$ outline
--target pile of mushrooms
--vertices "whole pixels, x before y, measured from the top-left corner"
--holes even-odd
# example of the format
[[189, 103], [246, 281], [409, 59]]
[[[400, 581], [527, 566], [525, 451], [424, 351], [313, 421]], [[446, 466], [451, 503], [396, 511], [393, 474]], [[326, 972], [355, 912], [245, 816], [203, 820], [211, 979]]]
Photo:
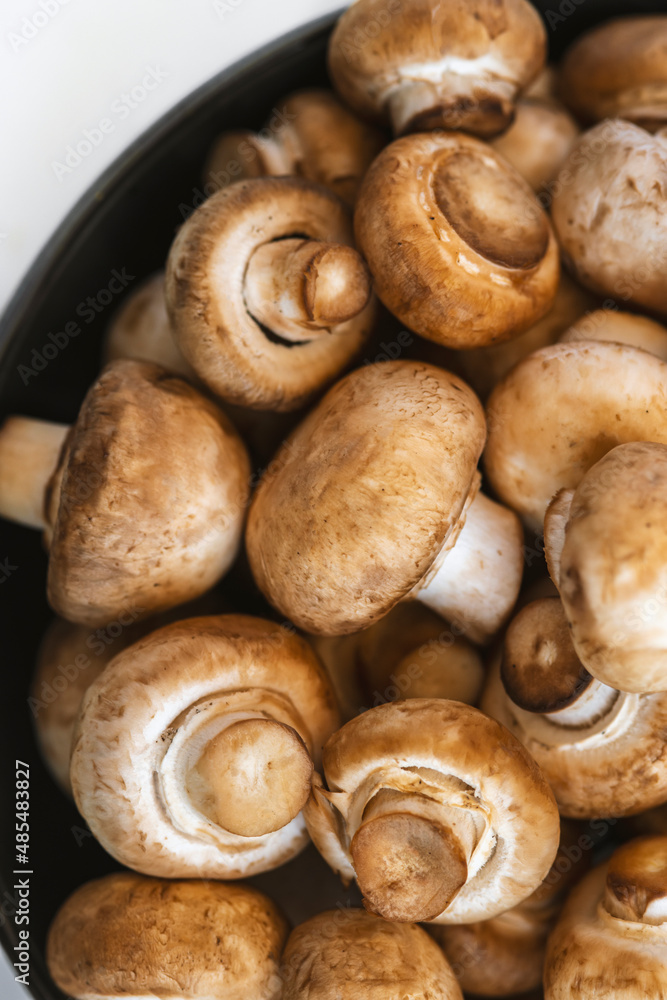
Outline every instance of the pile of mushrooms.
[[[60, 617], [43, 640], [29, 697], [39, 746], [48, 768], [104, 850], [126, 870], [79, 887], [53, 918], [46, 955], [55, 983], [76, 1000], [134, 995], [238, 1000], [460, 1000], [465, 995], [564, 998], [667, 996], [667, 14], [612, 20], [579, 37], [558, 66], [545, 67], [547, 32], [529, 0], [358, 0], [341, 16], [328, 44], [332, 91], [312, 88], [287, 95], [263, 127], [221, 132], [203, 168], [206, 196], [164, 250], [164, 267], [121, 301], [102, 348], [106, 364], [83, 400], [75, 426], [11, 415], [0, 429], [0, 514], [45, 533], [48, 601]], [[343, 883], [336, 898], [323, 888], [334, 872]], [[265, 891], [296, 918], [293, 932]], [[260, 889], [238, 882], [261, 874]]]

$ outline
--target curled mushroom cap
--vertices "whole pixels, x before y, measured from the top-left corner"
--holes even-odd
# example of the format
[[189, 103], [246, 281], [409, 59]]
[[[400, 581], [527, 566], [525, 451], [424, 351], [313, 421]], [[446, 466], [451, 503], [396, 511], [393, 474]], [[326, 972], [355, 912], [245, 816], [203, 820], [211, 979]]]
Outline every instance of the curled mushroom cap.
[[564, 164], [555, 189], [552, 204], [553, 225], [566, 258], [578, 279], [593, 290], [632, 302], [647, 309], [667, 314], [667, 284], [664, 279], [667, 256], [667, 201], [664, 196], [667, 185], [667, 142], [630, 123], [609, 119], [584, 134]]
[[299, 407], [349, 363], [371, 329], [375, 311], [367, 268], [352, 244], [352, 230], [347, 209], [331, 191], [299, 178], [265, 178], [238, 182], [216, 193], [194, 212], [182, 226], [169, 253], [166, 278], [167, 307], [177, 343], [192, 367], [212, 391], [231, 402], [259, 409], [289, 410]]
[[462, 923], [490, 918], [522, 901], [543, 881], [557, 852], [559, 833], [558, 813], [552, 794], [540, 770], [522, 746], [506, 729], [468, 705], [442, 699], [412, 699], [373, 708], [344, 725], [328, 742], [323, 753], [323, 771], [328, 791], [316, 775], [305, 815], [313, 841], [333, 869], [346, 879], [356, 878], [365, 899], [366, 908], [390, 920]]
[[50, 550], [47, 591], [50, 604], [61, 616], [80, 624], [101, 625], [115, 619], [130, 601], [143, 617], [190, 600], [210, 589], [230, 566], [237, 552], [248, 495], [249, 461], [242, 442], [221, 410], [182, 380], [151, 364], [126, 360], [110, 363], [90, 389], [73, 428], [20, 417], [9, 417], [0, 430], [0, 514], [43, 530]]
[[667, 764], [664, 753], [664, 735], [667, 722], [667, 696], [663, 694], [633, 694], [620, 692], [590, 676], [576, 654], [560, 599], [546, 598], [527, 604], [512, 621], [506, 633], [502, 659], [493, 665], [481, 702], [481, 709], [507, 727], [524, 745], [537, 762], [553, 790], [562, 815], [577, 818], [593, 818], [634, 814], [667, 800]]
[[472, 348], [507, 340], [526, 330], [547, 312], [556, 294], [559, 270], [558, 251], [549, 221], [527, 183], [504, 158], [484, 143], [461, 133], [408, 135], [385, 148], [375, 160], [364, 180], [355, 211], [356, 238], [373, 274], [377, 294], [390, 311], [415, 332], [447, 347]]
[[621, 443], [637, 441], [667, 441], [667, 416], [663, 402], [667, 393], [667, 364], [642, 350], [621, 344], [585, 342], [558, 344], [535, 351], [512, 369], [493, 391], [487, 405], [488, 439], [485, 451], [485, 467], [497, 497], [520, 514], [531, 528], [540, 530], [550, 499], [562, 488], [575, 488], [586, 473], [603, 455]]
[[608, 118], [621, 118], [652, 130], [667, 124], [667, 18], [664, 14], [653, 16], [635, 16], [613, 19], [581, 35], [569, 48], [562, 62], [559, 77], [559, 93], [568, 105], [582, 120], [592, 123]]
[[160, 629], [119, 655], [85, 693], [72, 747], [71, 778], [76, 803], [101, 845], [120, 862], [143, 873], [171, 877], [237, 878], [275, 867], [297, 854], [308, 840], [301, 811], [309, 792], [311, 774], [323, 744], [339, 722], [330, 684], [308, 644], [280, 626], [241, 615], [189, 619]]
[[654, 320], [637, 314], [605, 308], [601, 308], [588, 313], [572, 324], [559, 338], [560, 343], [570, 343], [583, 340], [608, 341], [625, 344], [645, 350], [657, 356], [663, 361], [667, 361], [667, 328]]
[[647, 997], [663, 1000], [667, 995], [667, 966], [664, 959], [667, 949], [667, 837], [638, 838], [626, 844], [614, 853], [609, 863], [594, 870], [572, 891], [548, 944], [544, 977], [545, 1000], [588, 1000], [592, 996], [613, 997], [617, 1000], [636, 1000]]
[[352, 1000], [357, 997], [379, 1000], [393, 1000], [400, 994], [413, 1000], [462, 1000], [461, 990], [445, 957], [425, 931], [413, 924], [390, 923], [360, 909], [325, 911], [296, 927], [289, 936], [283, 957], [282, 969], [284, 978], [283, 1000]]
[[400, 361], [363, 366], [337, 383], [284, 444], [257, 489], [249, 514], [246, 545], [254, 578], [268, 599], [295, 623], [310, 633], [333, 635], [350, 633], [373, 624], [403, 598], [417, 597], [442, 616], [463, 623], [467, 639], [483, 642], [498, 630], [509, 613], [518, 592], [523, 566], [522, 536], [516, 516], [477, 492], [479, 481], [476, 466], [486, 433], [480, 403], [460, 379], [438, 368], [418, 362]]
[[186, 997], [190, 1000], [280, 1000], [279, 959], [289, 930], [283, 916], [270, 898], [249, 886], [210, 881], [169, 881], [143, 877], [130, 872], [118, 872], [80, 886], [61, 907], [50, 927], [47, 944], [47, 963], [52, 977], [63, 992], [77, 1000], [115, 1000], [119, 997]]
[[266, 127], [256, 134], [248, 131], [227, 132], [220, 136], [210, 153], [204, 172], [207, 182], [217, 190], [242, 176], [247, 178], [271, 175], [295, 175], [328, 187], [347, 204], [353, 205], [364, 174], [384, 143], [381, 133], [361, 121], [339, 102], [332, 92], [324, 89], [308, 89], [289, 95], [274, 112]]
[[365, 117], [390, 122], [395, 134], [439, 128], [460, 129], [484, 136], [495, 135], [511, 124], [515, 95], [537, 75], [545, 61], [546, 33], [538, 14], [526, 0], [480, 0], [472, 5], [464, 0], [412, 0], [408, 5], [395, 0], [358, 0], [342, 15], [329, 41], [329, 68], [335, 87], [346, 102]]
[[667, 516], [667, 444], [637, 442], [618, 445], [589, 470], [575, 490], [558, 493], [547, 512], [545, 540], [550, 569], [562, 599], [577, 654], [590, 672], [599, 680], [621, 690], [638, 692], [667, 691], [667, 536], [664, 527]]
[[517, 102], [514, 121], [507, 131], [492, 141], [492, 146], [508, 160], [536, 192], [554, 179], [580, 133], [580, 129], [565, 108], [552, 101], [525, 97]]

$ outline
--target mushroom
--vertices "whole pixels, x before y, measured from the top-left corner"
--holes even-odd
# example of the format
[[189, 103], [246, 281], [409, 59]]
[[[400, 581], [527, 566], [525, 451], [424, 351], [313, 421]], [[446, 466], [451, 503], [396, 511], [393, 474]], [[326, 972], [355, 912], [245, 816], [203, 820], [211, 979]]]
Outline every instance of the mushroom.
[[547, 313], [555, 298], [559, 273], [558, 250], [550, 223], [529, 185], [507, 161], [486, 144], [461, 133], [409, 135], [392, 143], [380, 153], [365, 176], [355, 210], [355, 236], [373, 275], [376, 291], [385, 306], [405, 325], [427, 339], [451, 348], [473, 348], [508, 340], [528, 329]]
[[577, 116], [589, 124], [608, 118], [621, 118], [653, 131], [667, 124], [667, 16], [663, 14], [628, 16], [608, 21], [579, 36], [567, 51], [560, 68], [559, 81], [560, 95]]
[[79, 886], [59, 909], [49, 929], [46, 959], [52, 977], [60, 989], [74, 1000], [115, 1000], [119, 997], [186, 997], [190, 1000], [281, 1000], [280, 957], [288, 932], [287, 922], [270, 898], [250, 886], [210, 881], [169, 881], [143, 877], [129, 872], [117, 872]]
[[559, 338], [560, 343], [571, 343], [583, 340], [608, 341], [625, 344], [645, 350], [657, 356], [663, 361], [667, 361], [667, 328], [646, 316], [607, 308], [601, 308], [585, 314], [570, 326]]
[[516, 95], [533, 80], [545, 63], [546, 35], [542, 21], [533, 6], [525, 0], [483, 0], [472, 5], [462, 0], [412, 0], [408, 5], [396, 0], [358, 0], [342, 14], [330, 38], [328, 58], [331, 78], [342, 99], [363, 117], [390, 123], [395, 135], [439, 128], [460, 129], [485, 137], [500, 133], [511, 123]]
[[531, 529], [540, 531], [549, 500], [562, 488], [575, 488], [589, 468], [618, 444], [635, 441], [667, 441], [667, 416], [663, 402], [667, 393], [667, 363], [637, 348], [613, 343], [581, 341], [577, 343], [557, 344], [534, 352], [515, 366], [495, 388], [487, 403], [488, 438], [484, 459], [488, 479], [500, 500], [518, 512]]
[[181, 227], [168, 256], [166, 279], [167, 308], [176, 340], [188, 362], [214, 393], [231, 402], [257, 409], [288, 410], [298, 408], [342, 370], [351, 360], [372, 328], [375, 310], [367, 267], [352, 245], [352, 230], [345, 205], [328, 190], [300, 178], [264, 178], [238, 182], [217, 192], [199, 207]]
[[0, 429], [0, 515], [43, 530], [49, 550], [47, 596], [56, 613], [79, 624], [102, 625], [118, 617], [129, 601], [144, 617], [190, 600], [212, 587], [229, 568], [237, 552], [248, 495], [249, 462], [242, 442], [221, 410], [182, 380], [151, 364], [127, 360], [112, 362], [89, 389], [73, 428], [24, 417], [9, 417]]
[[492, 667], [481, 702], [482, 710], [508, 728], [534, 757], [551, 786], [562, 815], [574, 818], [593, 818], [634, 814], [667, 800], [667, 762], [664, 751], [667, 722], [667, 695], [621, 693], [591, 676], [576, 654], [560, 599], [544, 598], [525, 606], [513, 620], [506, 633], [503, 654]]
[[362, 177], [385, 142], [381, 133], [360, 120], [341, 104], [330, 90], [312, 88], [291, 94], [281, 104], [281, 108], [259, 133], [242, 130], [223, 133], [215, 143], [209, 155], [204, 172], [208, 190], [217, 190], [242, 177], [253, 178], [269, 175], [295, 175], [328, 187], [345, 203], [353, 206]]
[[667, 444], [634, 441], [614, 448], [588, 471], [575, 489], [560, 491], [552, 501], [545, 520], [545, 545], [550, 572], [559, 590], [577, 654], [590, 673], [600, 681], [619, 690], [642, 693], [667, 690], [667, 534], [664, 527], [667, 516]]
[[309, 641], [326, 667], [335, 689], [344, 720], [350, 719], [368, 707], [402, 698], [441, 697], [474, 704], [480, 694], [484, 676], [484, 670], [480, 653], [462, 635], [463, 625], [449, 624], [421, 603], [407, 602], [399, 604], [370, 628], [349, 635], [332, 637], [310, 636]]
[[561, 826], [561, 839], [558, 854], [545, 880], [529, 897], [511, 909], [490, 919], [471, 924], [449, 925], [432, 925], [428, 930], [442, 949], [452, 967], [463, 990], [476, 996], [495, 997], [510, 997], [516, 993], [522, 995], [541, 986], [547, 938], [557, 919], [567, 891], [586, 867], [586, 856], [578, 843], [594, 841], [585, 834], [581, 834], [575, 824], [565, 821]]
[[527, 898], [545, 878], [557, 853], [560, 823], [554, 797], [534, 760], [507, 730], [471, 706], [442, 699], [411, 699], [375, 707], [348, 722], [328, 740], [323, 753], [323, 773], [328, 789], [316, 773], [305, 815], [311, 838], [330, 866], [346, 881], [356, 878], [367, 909], [389, 920], [464, 923], [491, 918]]
[[588, 1000], [592, 997], [612, 997], [616, 1000], [663, 999], [667, 991], [667, 837], [638, 838], [622, 846], [613, 854], [608, 864], [600, 866], [583, 879], [570, 895], [548, 944], [544, 976], [545, 1000]]
[[664, 279], [667, 259], [667, 142], [624, 120], [604, 121], [584, 134], [564, 164], [553, 192], [552, 217], [554, 228], [569, 267], [583, 284], [595, 291], [631, 302], [642, 308], [667, 314], [667, 283]]
[[337, 636], [373, 625], [403, 598], [417, 598], [448, 620], [461, 623], [467, 639], [481, 643], [497, 632], [509, 614], [519, 590], [523, 566], [522, 534], [516, 516], [478, 492], [479, 478], [476, 466], [486, 433], [480, 403], [465, 383], [442, 369], [415, 361], [399, 361], [365, 365], [338, 382], [285, 442], [257, 488], [249, 514], [245, 545], [255, 580], [270, 602], [306, 632]]
[[141, 873], [166, 877], [238, 878], [274, 868], [298, 854], [308, 839], [301, 811], [308, 797], [313, 763], [318, 764], [322, 745], [337, 726], [339, 717], [330, 683], [309, 645], [290, 629], [244, 615], [222, 615], [185, 620], [164, 627], [119, 654], [87, 690], [74, 733], [70, 773], [76, 804], [96, 838], [115, 859]]
[[508, 130], [490, 142], [494, 149], [507, 159], [536, 192], [548, 186], [558, 173], [559, 169], [571, 150], [580, 133], [579, 127], [564, 107], [553, 101], [524, 97], [517, 102], [515, 118]]
[[282, 970], [284, 985], [282, 1000], [335, 1000], [362, 997], [377, 1000], [392, 1000], [399, 996], [416, 1000], [462, 1000], [461, 990], [445, 957], [425, 931], [413, 924], [390, 923], [360, 909], [324, 911], [296, 927], [289, 936], [283, 957]]

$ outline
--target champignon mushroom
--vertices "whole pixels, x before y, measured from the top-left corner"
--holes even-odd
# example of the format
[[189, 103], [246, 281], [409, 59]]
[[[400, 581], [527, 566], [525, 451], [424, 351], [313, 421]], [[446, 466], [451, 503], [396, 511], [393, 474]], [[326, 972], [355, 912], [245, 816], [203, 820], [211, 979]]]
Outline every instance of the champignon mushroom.
[[357, 631], [374, 623], [403, 598], [418, 598], [448, 620], [462, 623], [466, 637], [478, 643], [491, 638], [509, 615], [519, 589], [523, 567], [522, 533], [516, 516], [478, 492], [479, 481], [476, 465], [486, 435], [481, 407], [471, 390], [458, 378], [433, 366], [410, 360], [366, 365], [338, 382], [278, 451], [271, 470], [261, 479], [249, 513], [246, 546], [255, 581], [270, 601], [301, 628], [314, 634], [337, 635]]
[[593, 678], [576, 655], [560, 599], [545, 598], [526, 605], [512, 621], [505, 637], [503, 656], [493, 665], [481, 702], [482, 710], [503, 724], [519, 739], [538, 763], [555, 794], [561, 814], [574, 818], [591, 818], [630, 815], [667, 800], [667, 763], [664, 752], [664, 735], [667, 725], [667, 694], [632, 694], [620, 692]]
[[490, 919], [471, 924], [449, 925], [432, 925], [428, 931], [441, 947], [466, 994], [489, 997], [510, 997], [515, 994], [525, 995], [528, 990], [540, 988], [548, 935], [556, 922], [567, 891], [587, 867], [587, 857], [578, 845], [587, 835], [581, 834], [576, 824], [566, 821], [561, 826], [561, 839], [558, 854], [545, 880], [529, 897], [511, 909]]
[[244, 130], [223, 133], [216, 142], [209, 155], [204, 172], [207, 189], [217, 190], [242, 177], [251, 178], [269, 175], [296, 175], [328, 187], [345, 203], [353, 205], [363, 176], [385, 141], [381, 133], [360, 120], [341, 104], [331, 90], [309, 89], [290, 94], [259, 134]]
[[356, 878], [367, 908], [389, 920], [463, 923], [491, 918], [525, 899], [543, 881], [558, 850], [559, 817], [552, 793], [533, 759], [506, 729], [470, 706], [442, 699], [410, 699], [373, 708], [349, 722], [329, 739], [323, 754], [323, 772], [327, 790], [316, 772], [305, 816], [311, 837], [329, 865], [347, 881]]
[[278, 1000], [281, 996], [280, 957], [288, 932], [287, 923], [275, 904], [264, 894], [249, 886], [211, 881], [170, 881], [147, 878], [128, 872], [118, 872], [81, 885], [60, 908], [51, 924], [47, 941], [47, 965], [58, 987], [75, 1000], [116, 1000], [120, 997], [181, 997], [190, 1000]]
[[484, 459], [489, 481], [501, 501], [518, 512], [533, 531], [541, 529], [548, 502], [561, 488], [575, 488], [589, 468], [618, 444], [635, 441], [667, 441], [667, 415], [664, 404], [667, 393], [667, 364], [643, 350], [621, 344], [585, 342], [558, 344], [534, 352], [513, 368], [492, 392], [487, 405], [488, 437]]
[[283, 957], [282, 970], [284, 985], [282, 1000], [334, 1000], [361, 997], [377, 1000], [391, 1000], [399, 995], [412, 1000], [462, 1000], [461, 990], [445, 957], [425, 931], [413, 924], [390, 923], [360, 909], [328, 910], [297, 926], [289, 936]]
[[404, 698], [442, 697], [474, 705], [480, 693], [484, 677], [484, 670], [480, 653], [463, 636], [463, 625], [447, 624], [442, 618], [420, 603], [406, 602], [398, 605], [368, 629], [348, 635], [332, 637], [310, 636], [309, 640], [327, 669], [337, 695], [344, 721], [375, 705]]
[[667, 992], [667, 836], [636, 839], [620, 847], [612, 856], [608, 864], [594, 869], [571, 893], [548, 943], [544, 977], [545, 1000], [588, 1000], [592, 997], [612, 997], [616, 1000], [665, 1000]]
[[663, 361], [667, 361], [667, 328], [646, 316], [607, 308], [601, 308], [583, 315], [560, 336], [559, 343], [570, 343], [583, 340], [610, 341], [640, 348], [654, 354]]
[[667, 16], [663, 14], [628, 16], [608, 21], [579, 36], [567, 51], [560, 68], [559, 81], [560, 94], [571, 109], [585, 122], [594, 123], [606, 118], [621, 118], [653, 131], [667, 124]]
[[564, 164], [553, 193], [552, 210], [553, 225], [568, 265], [583, 284], [595, 291], [635, 303], [639, 307], [667, 314], [667, 284], [665, 277], [667, 254], [667, 141], [625, 121], [605, 121], [584, 134]]
[[438, 128], [459, 129], [486, 137], [500, 133], [512, 122], [515, 96], [537, 75], [545, 62], [546, 34], [541, 19], [532, 5], [524, 0], [479, 0], [472, 5], [464, 0], [412, 0], [408, 5], [396, 0], [358, 0], [340, 17], [329, 42], [329, 69], [334, 85], [344, 100], [363, 117], [391, 123], [395, 135]]
[[102, 625], [115, 619], [129, 601], [144, 617], [190, 600], [211, 588], [230, 566], [238, 550], [249, 486], [249, 462], [242, 442], [221, 410], [182, 380], [151, 364], [126, 360], [110, 363], [89, 390], [73, 428], [23, 417], [9, 417], [0, 430], [0, 515], [44, 531], [49, 553], [47, 595], [52, 608], [63, 617], [81, 624]]
[[372, 327], [375, 310], [367, 267], [352, 245], [352, 230], [345, 205], [328, 190], [300, 178], [264, 178], [238, 182], [217, 192], [190, 216], [178, 233], [168, 256], [166, 279], [167, 307], [177, 344], [198, 375], [217, 395], [231, 402], [258, 409], [292, 410], [300, 406], [342, 370], [357, 352]]
[[496, 151], [506, 158], [537, 193], [554, 179], [580, 133], [579, 127], [564, 107], [552, 101], [524, 97], [517, 102], [515, 118], [508, 130], [490, 142]]
[[667, 691], [667, 530], [667, 444], [636, 442], [616, 446], [587, 472], [575, 490], [562, 490], [552, 501], [545, 520], [545, 545], [550, 571], [559, 590], [577, 654], [592, 675], [611, 687], [630, 692]]
[[74, 735], [70, 773], [76, 804], [100, 843], [117, 861], [146, 874], [170, 877], [237, 878], [273, 868], [295, 856], [308, 842], [301, 810], [309, 794], [313, 760], [317, 765], [323, 744], [339, 722], [330, 683], [309, 645], [290, 630], [243, 614], [188, 619], [160, 629], [121, 653], [86, 691]]
[[384, 148], [366, 174], [355, 210], [356, 240], [370, 267], [379, 298], [398, 319], [420, 335], [450, 348], [473, 348], [507, 340], [523, 332], [548, 312], [556, 293], [559, 271], [558, 248], [548, 219], [527, 182], [491, 146], [461, 133], [409, 135]]

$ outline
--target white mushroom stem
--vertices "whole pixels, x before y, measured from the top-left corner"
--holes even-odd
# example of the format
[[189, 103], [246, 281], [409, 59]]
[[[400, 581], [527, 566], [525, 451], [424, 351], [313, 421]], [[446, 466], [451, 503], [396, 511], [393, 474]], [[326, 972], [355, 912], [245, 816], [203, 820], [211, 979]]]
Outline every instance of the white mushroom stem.
[[[471, 118], [476, 119], [480, 113], [474, 91], [475, 82], [472, 62], [449, 56], [438, 63], [404, 67], [402, 72], [406, 78], [389, 94], [387, 105], [395, 135], [402, 135], [405, 131], [426, 130], [437, 126], [445, 118], [450, 128], [463, 127]], [[496, 124], [490, 130], [492, 134], [501, 130], [510, 120], [512, 101], [516, 93], [516, 86], [510, 82], [497, 80], [493, 84], [493, 91], [497, 101]], [[484, 81], [484, 86], [490, 88], [490, 81], [487, 76]]]
[[45, 512], [46, 487], [57, 466], [61, 450], [70, 426], [28, 418], [12, 416], [7, 419], [0, 430], [0, 516], [19, 523], [42, 530], [47, 527]]
[[523, 533], [514, 513], [478, 492], [468, 509], [465, 522], [453, 546], [439, 556], [433, 568], [410, 594], [448, 620], [460, 624], [469, 640], [479, 643], [487, 642], [501, 627], [515, 604], [520, 587], [523, 569]]
[[567, 706], [559, 710], [545, 714], [549, 721], [556, 725], [568, 728], [586, 728], [594, 724], [610, 712], [618, 700], [619, 692], [597, 680], [593, 679], [576, 700]]
[[322, 241], [291, 238], [266, 243], [256, 249], [247, 266], [244, 289], [246, 306], [255, 319], [277, 335], [294, 342], [306, 341], [329, 331], [330, 327], [349, 321], [365, 308], [371, 293], [369, 273], [360, 255], [352, 247]]

